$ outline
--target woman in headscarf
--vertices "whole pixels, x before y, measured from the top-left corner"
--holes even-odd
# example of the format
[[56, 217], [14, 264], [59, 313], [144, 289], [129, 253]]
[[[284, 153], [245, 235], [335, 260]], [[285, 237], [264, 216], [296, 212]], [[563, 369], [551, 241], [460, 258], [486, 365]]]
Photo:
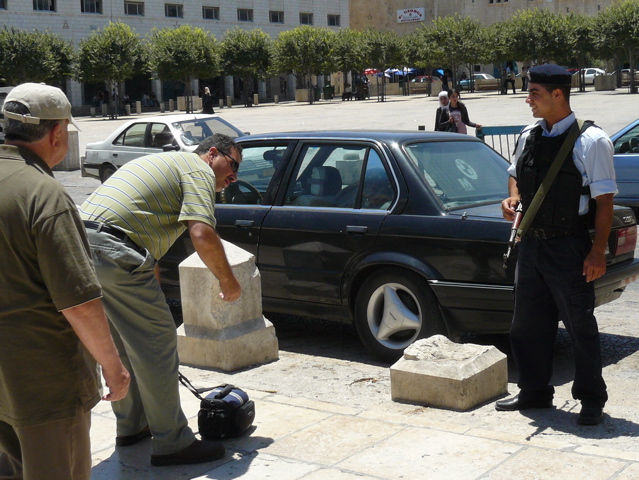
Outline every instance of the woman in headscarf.
[[447, 91], [443, 90], [439, 93], [439, 101], [440, 105], [437, 110], [436, 114], [435, 126], [434, 131], [445, 131], [448, 124], [449, 114], [448, 116], [449, 99]]

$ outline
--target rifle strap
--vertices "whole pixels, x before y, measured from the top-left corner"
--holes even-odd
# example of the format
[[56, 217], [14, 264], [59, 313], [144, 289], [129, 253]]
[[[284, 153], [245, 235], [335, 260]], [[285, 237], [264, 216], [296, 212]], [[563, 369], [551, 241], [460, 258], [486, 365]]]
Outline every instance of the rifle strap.
[[551, 186], [555, 179], [563, 163], [574, 146], [577, 139], [585, 129], [592, 125], [592, 122], [576, 119], [571, 126], [569, 132], [546, 175], [543, 180], [523, 218], [517, 231], [517, 236], [521, 238], [525, 235]]

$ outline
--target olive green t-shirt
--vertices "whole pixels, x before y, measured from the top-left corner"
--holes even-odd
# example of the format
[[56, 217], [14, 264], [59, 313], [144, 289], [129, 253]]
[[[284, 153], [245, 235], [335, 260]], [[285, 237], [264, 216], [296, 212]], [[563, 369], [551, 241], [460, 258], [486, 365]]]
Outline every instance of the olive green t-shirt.
[[81, 219], [113, 225], [124, 231], [136, 245], [147, 249], [155, 259], [159, 260], [186, 229], [188, 220], [197, 220], [215, 227], [214, 209], [216, 180], [212, 169], [196, 154], [185, 152], [166, 152], [158, 154], [151, 154], [128, 162], [103, 184], [94, 191], [80, 207]]
[[99, 401], [99, 380], [96, 364], [80, 342], [72, 327], [60, 311], [99, 298], [101, 291], [90, 256], [86, 234], [73, 201], [55, 179], [47, 165], [28, 149], [0, 144], [0, 276], [0, 420], [14, 426], [27, 426], [74, 416], [80, 403], [88, 410]]

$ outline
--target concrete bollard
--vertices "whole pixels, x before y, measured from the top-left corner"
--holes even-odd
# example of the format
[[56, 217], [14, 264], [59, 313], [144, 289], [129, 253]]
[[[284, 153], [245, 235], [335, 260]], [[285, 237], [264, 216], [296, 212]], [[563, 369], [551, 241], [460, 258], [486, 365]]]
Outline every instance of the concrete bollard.
[[254, 94], [253, 97], [253, 105], [255, 106], [259, 105], [259, 98], [258, 94]]
[[137, 101], [135, 102], [136, 110], [136, 114], [140, 115], [142, 112], [142, 106], [141, 101]]
[[174, 111], [174, 101], [173, 99], [169, 99], [168, 103], [169, 107], [169, 111], [172, 112]]
[[101, 113], [103, 117], [106, 117], [107, 115], [107, 105], [103, 103], [101, 106]]
[[159, 105], [160, 109], [160, 113], [165, 113], [165, 104], [164, 102], [160, 102]]
[[261, 282], [254, 255], [228, 242], [223, 241], [224, 248], [233, 272], [242, 287], [242, 295], [237, 301], [230, 303], [223, 301], [219, 296], [220, 289], [218, 281], [195, 252], [179, 265], [183, 318], [184, 323], [178, 329], [178, 350], [181, 363], [199, 367], [220, 369], [226, 371], [232, 371], [252, 365], [274, 361], [279, 358], [278, 342], [273, 325], [262, 315]]
[[218, 105], [219, 103], [219, 109], [223, 109], [224, 105], [224, 101], [223, 99], [219, 99]]
[[131, 106], [130, 104], [126, 104], [125, 107], [125, 114], [128, 116], [132, 115], [131, 114]]
[[406, 349], [402, 358], [390, 367], [392, 400], [462, 411], [468, 410], [506, 393], [508, 384], [507, 357], [495, 347], [469, 344], [457, 344], [442, 335], [435, 336], [417, 341]]
[[93, 118], [97, 117], [96, 116], [96, 109], [95, 107], [91, 107], [90, 110], [90, 116]]
[[232, 98], [231, 96], [227, 96], [226, 99], [228, 109], [229, 108], [233, 107], [232, 106]]
[[279, 103], [279, 97], [278, 95], [274, 95], [274, 103], [277, 104]]

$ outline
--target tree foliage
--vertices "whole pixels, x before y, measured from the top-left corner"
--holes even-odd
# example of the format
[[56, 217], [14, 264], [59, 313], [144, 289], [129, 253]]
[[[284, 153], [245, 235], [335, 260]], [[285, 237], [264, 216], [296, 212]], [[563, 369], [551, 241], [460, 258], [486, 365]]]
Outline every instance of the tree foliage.
[[555, 61], [561, 62], [570, 43], [569, 33], [567, 30], [562, 16], [546, 10], [530, 9], [517, 12], [505, 25], [506, 27], [503, 33], [511, 43], [511, 53], [514, 59], [528, 59], [537, 64], [549, 63]]
[[120, 22], [115, 23], [110, 22], [106, 27], [91, 34], [87, 39], [80, 42], [78, 49], [78, 60], [76, 70], [76, 75], [79, 80], [91, 83], [106, 82], [112, 89], [118, 83], [132, 78], [144, 69], [146, 56], [142, 40], [128, 25]]
[[[397, 34], [393, 32], [382, 32], [370, 29], [364, 32], [364, 42], [368, 53], [367, 62], [367, 67], [379, 70], [381, 73], [390, 68], [394, 68], [403, 67], [405, 50]], [[381, 79], [382, 87], [379, 96], [380, 101], [385, 101], [385, 75], [381, 74]]]
[[368, 46], [364, 41], [364, 34], [360, 31], [348, 29], [341, 29], [335, 36], [333, 54], [335, 62], [335, 67], [337, 70], [345, 73], [354, 71], [361, 72], [367, 67], [366, 60], [369, 57]]
[[213, 78], [219, 74], [219, 47], [215, 38], [200, 28], [195, 28], [189, 25], [185, 25], [175, 28], [153, 29], [150, 35], [148, 47], [149, 53], [149, 65], [151, 69], [161, 80], [174, 80], [189, 83], [195, 78]]
[[635, 91], [634, 69], [639, 59], [639, 0], [624, 0], [603, 10], [596, 19], [596, 28], [599, 33], [596, 43], [600, 52], [607, 56], [621, 58], [628, 62], [630, 66], [630, 80], [631, 92]]
[[306, 80], [309, 91], [309, 103], [313, 104], [313, 97], [310, 76], [333, 71], [333, 58], [334, 32], [325, 28], [318, 28], [305, 25], [287, 31], [281, 32], [274, 42], [274, 66], [277, 71], [294, 74], [298, 80]]
[[71, 74], [71, 69], [74, 59], [73, 50], [70, 44], [57, 35], [36, 30], [28, 32], [17, 29], [13, 27], [9, 28], [5, 27], [0, 32], [0, 76], [8, 85], [15, 85], [26, 82], [34, 82], [57, 83], [67, 76]]

